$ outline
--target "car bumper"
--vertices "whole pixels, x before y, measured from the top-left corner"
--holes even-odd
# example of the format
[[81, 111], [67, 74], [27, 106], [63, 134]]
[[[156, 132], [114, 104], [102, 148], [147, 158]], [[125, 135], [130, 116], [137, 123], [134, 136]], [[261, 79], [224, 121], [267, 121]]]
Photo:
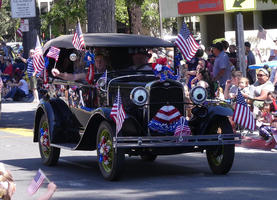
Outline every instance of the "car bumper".
[[184, 136], [163, 136], [157, 137], [153, 136], [137, 137], [114, 137], [113, 140], [113, 147], [116, 148], [145, 148], [166, 147], [186, 147], [190, 146], [192, 147], [199, 146], [197, 147], [204, 146], [224, 145], [233, 144], [240, 144], [241, 142], [241, 134], [225, 134], [221, 135], [206, 135]]

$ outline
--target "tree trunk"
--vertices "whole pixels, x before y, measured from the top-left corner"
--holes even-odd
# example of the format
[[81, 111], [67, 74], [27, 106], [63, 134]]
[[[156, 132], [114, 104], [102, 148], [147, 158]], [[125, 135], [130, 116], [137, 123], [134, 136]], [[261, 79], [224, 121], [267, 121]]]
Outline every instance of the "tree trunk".
[[129, 3], [127, 7], [129, 17], [130, 31], [131, 34], [141, 34], [142, 30], [142, 24], [141, 20], [142, 14], [141, 6], [134, 2], [130, 3]]
[[87, 6], [88, 30], [89, 33], [101, 33], [101, 32], [105, 33], [109, 33], [116, 32], [115, 13], [115, 0], [87, 0], [86, 2]]

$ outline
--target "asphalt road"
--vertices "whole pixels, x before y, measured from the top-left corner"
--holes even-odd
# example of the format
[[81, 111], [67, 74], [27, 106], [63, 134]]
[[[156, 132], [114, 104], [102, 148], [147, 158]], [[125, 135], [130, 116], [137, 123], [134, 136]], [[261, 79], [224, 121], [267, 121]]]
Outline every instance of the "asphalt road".
[[17, 190], [13, 199], [18, 200], [37, 199], [39, 195], [46, 191], [46, 182], [32, 198], [26, 192], [28, 186], [39, 167], [44, 171], [48, 178], [56, 183], [58, 188], [52, 199], [61, 199], [70, 200], [81, 199], [85, 200], [94, 199], [121, 199], [126, 200], [155, 199], [183, 199], [216, 200], [220, 199], [229, 200], [237, 199], [250, 200], [262, 199], [271, 200], [275, 200], [277, 195], [277, 170], [276, 166], [277, 160], [277, 153], [239, 148], [236, 148], [236, 155], [233, 167], [229, 174], [222, 176], [217, 176], [211, 173], [206, 159], [205, 154], [197, 153], [184, 154], [171, 156], [162, 156], [152, 163], [146, 163], [135, 157], [127, 158], [125, 164], [125, 168], [123, 176], [121, 180], [116, 182], [108, 182], [103, 179], [98, 169], [95, 151], [91, 152], [74, 152], [62, 150], [60, 159], [58, 165], [54, 167], [43, 166], [41, 162], [37, 143], [32, 143], [32, 131], [35, 105], [28, 103], [15, 103], [11, 104], [3, 104], [2, 117], [0, 124], [0, 159], [12, 173], [15, 179], [17, 186]]

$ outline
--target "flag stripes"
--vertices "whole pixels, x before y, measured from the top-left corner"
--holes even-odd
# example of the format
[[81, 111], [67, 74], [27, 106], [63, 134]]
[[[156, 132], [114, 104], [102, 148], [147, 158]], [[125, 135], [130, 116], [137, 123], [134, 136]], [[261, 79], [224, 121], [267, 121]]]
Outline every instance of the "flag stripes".
[[60, 50], [59, 48], [52, 46], [51, 47], [46, 56], [50, 58], [52, 58], [56, 60], [56, 63], [58, 61]]
[[28, 189], [27, 189], [29, 194], [32, 195], [39, 189], [43, 182], [46, 177], [43, 172], [39, 169], [36, 174], [31, 183], [28, 187]]
[[72, 43], [75, 49], [76, 48], [78, 50], [83, 50], [83, 49], [85, 45], [83, 34], [81, 29], [80, 22], [78, 22], [76, 26], [75, 32], [72, 40]]
[[238, 124], [246, 128], [251, 130], [255, 130], [255, 120], [252, 113], [246, 103], [244, 98], [239, 89], [237, 97], [237, 102], [235, 108], [235, 110], [233, 116], [233, 121]]
[[199, 45], [195, 40], [191, 34], [188, 28], [187, 27], [186, 23], [183, 23], [183, 25], [179, 34], [175, 42], [177, 46], [180, 50], [186, 60], [189, 61], [193, 58], [199, 47]]
[[35, 72], [39, 73], [40, 72], [44, 69], [44, 65], [45, 63], [43, 55], [42, 49], [39, 38], [37, 35], [37, 39], [34, 55], [33, 60], [33, 64]]
[[121, 129], [126, 116], [126, 114], [122, 104], [121, 96], [120, 95], [120, 90], [118, 87], [118, 94], [116, 98], [111, 111], [110, 116], [114, 121], [116, 124], [116, 137], [117, 135]]

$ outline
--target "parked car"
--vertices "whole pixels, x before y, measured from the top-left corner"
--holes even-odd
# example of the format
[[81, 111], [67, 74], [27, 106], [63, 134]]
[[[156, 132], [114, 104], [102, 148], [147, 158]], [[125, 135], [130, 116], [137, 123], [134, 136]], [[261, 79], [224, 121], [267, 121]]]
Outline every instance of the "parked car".
[[[206, 104], [207, 92], [203, 87], [195, 87], [190, 93], [190, 99], [186, 98], [184, 85], [174, 78], [174, 70], [166, 72], [162, 75], [153, 70], [149, 63], [148, 69], [139, 67], [135, 68], [129, 67], [134, 64], [131, 57], [131, 53], [140, 49], [149, 51], [154, 48], [164, 52], [174, 50], [175, 45], [162, 39], [139, 35], [107, 33], [96, 33], [92, 34], [84, 34], [84, 38], [87, 49], [101, 49], [108, 55], [110, 65], [106, 73], [95, 73], [94, 82], [90, 84], [84, 80], [65, 80], [52, 76], [51, 71], [55, 68], [68, 74], [77, 73], [80, 67], [85, 68], [82, 57], [83, 53], [75, 50], [72, 45], [72, 35], [66, 35], [58, 37], [47, 42], [43, 49], [45, 56], [52, 45], [61, 49], [57, 64], [54, 59], [50, 59], [47, 69], [49, 80], [48, 89], [44, 91], [44, 99], [39, 105], [36, 111], [33, 142], [39, 142], [39, 149], [43, 164], [48, 165], [56, 165], [60, 155], [60, 149], [81, 150], [97, 150], [97, 159], [101, 173], [106, 180], [114, 180], [119, 178], [123, 169], [125, 155], [140, 156], [142, 160], [153, 161], [160, 155], [168, 155], [192, 152], [206, 152], [209, 165], [214, 174], [227, 174], [231, 168], [234, 158], [234, 145], [240, 142], [240, 134], [234, 134], [227, 117], [233, 114], [231, 109], [223, 106]], [[122, 98], [121, 102], [126, 114], [121, 130], [116, 134], [117, 125], [110, 115], [115, 101], [119, 100], [118, 92]], [[192, 113], [188, 125], [191, 131], [191, 135], [175, 135], [181, 116], [189, 117], [188, 113]], [[160, 115], [166, 115], [164, 121]], [[163, 75], [168, 77], [162, 79]]]

